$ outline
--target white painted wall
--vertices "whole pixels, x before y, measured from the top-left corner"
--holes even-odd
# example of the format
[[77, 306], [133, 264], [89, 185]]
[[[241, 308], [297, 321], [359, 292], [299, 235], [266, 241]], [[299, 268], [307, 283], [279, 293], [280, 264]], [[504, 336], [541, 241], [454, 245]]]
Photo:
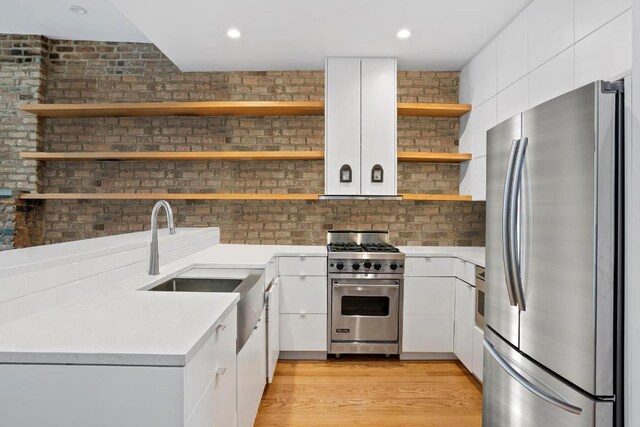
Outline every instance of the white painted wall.
[[635, 47], [633, 51], [633, 73], [632, 78], [635, 83], [631, 89], [632, 116], [630, 125], [631, 131], [631, 136], [627, 135], [627, 183], [626, 260], [626, 354], [626, 426], [640, 426], [640, 408], [638, 404], [640, 400], [640, 331], [640, 289], [638, 285], [640, 278], [640, 266], [637, 261], [640, 257], [640, 224], [638, 224], [638, 213], [640, 209], [640, 150], [637, 145], [640, 132], [640, 0], [633, 0], [633, 43]]
[[471, 152], [474, 158], [461, 167], [460, 194], [472, 194], [474, 200], [485, 200], [486, 131], [501, 122], [510, 117], [559, 95], [598, 79], [612, 79], [629, 75], [632, 63], [632, 22], [631, 0], [535, 0], [488, 44], [463, 68], [460, 78], [460, 102], [473, 104], [473, 111], [461, 121], [459, 152]]

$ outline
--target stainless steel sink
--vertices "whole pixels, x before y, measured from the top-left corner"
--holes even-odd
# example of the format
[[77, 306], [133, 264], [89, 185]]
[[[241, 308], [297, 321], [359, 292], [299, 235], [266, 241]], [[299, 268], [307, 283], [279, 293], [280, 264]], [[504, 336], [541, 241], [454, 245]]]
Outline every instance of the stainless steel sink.
[[213, 278], [186, 278], [179, 277], [168, 280], [148, 290], [151, 291], [187, 292], [221, 292], [226, 293], [231, 292], [235, 292], [238, 287], [242, 284], [243, 280], [239, 279]]
[[264, 290], [264, 271], [260, 269], [230, 271], [229, 269], [221, 269], [219, 273], [220, 277], [211, 277], [211, 270], [207, 270], [207, 278], [192, 276], [198, 274], [197, 270], [193, 270], [188, 273], [191, 277], [177, 277], [170, 279], [151, 288], [142, 290], [166, 292], [195, 292], [234, 293], [240, 294], [240, 299], [237, 306], [237, 332], [236, 351], [239, 352], [250, 336], [259, 321], [265, 303]]

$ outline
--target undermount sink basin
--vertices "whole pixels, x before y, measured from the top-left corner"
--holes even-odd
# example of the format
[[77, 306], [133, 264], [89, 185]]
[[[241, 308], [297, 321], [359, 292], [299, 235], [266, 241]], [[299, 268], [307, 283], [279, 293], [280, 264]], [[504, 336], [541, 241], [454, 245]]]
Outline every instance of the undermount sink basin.
[[239, 287], [243, 280], [239, 279], [215, 278], [179, 278], [173, 278], [148, 290], [151, 291], [184, 292], [220, 292], [224, 293], [233, 292]]

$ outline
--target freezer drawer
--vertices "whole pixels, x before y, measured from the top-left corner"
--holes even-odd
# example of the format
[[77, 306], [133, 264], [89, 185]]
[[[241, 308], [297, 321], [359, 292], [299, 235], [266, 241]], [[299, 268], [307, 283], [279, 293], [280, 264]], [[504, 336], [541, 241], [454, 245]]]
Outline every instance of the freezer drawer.
[[483, 401], [483, 426], [488, 427], [557, 427], [613, 427], [613, 402], [597, 400], [571, 387], [552, 376], [537, 365], [525, 358], [488, 329], [485, 332]]

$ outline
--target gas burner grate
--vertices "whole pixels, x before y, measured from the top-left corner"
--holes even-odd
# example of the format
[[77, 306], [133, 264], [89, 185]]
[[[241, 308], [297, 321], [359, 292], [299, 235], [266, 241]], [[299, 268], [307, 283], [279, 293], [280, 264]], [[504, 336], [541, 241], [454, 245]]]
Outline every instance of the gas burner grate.
[[365, 243], [361, 245], [364, 251], [368, 252], [389, 253], [395, 253], [399, 252], [399, 249], [389, 244], [385, 243]]
[[364, 250], [361, 246], [355, 243], [333, 243], [328, 245], [329, 251], [334, 252], [363, 252]]

